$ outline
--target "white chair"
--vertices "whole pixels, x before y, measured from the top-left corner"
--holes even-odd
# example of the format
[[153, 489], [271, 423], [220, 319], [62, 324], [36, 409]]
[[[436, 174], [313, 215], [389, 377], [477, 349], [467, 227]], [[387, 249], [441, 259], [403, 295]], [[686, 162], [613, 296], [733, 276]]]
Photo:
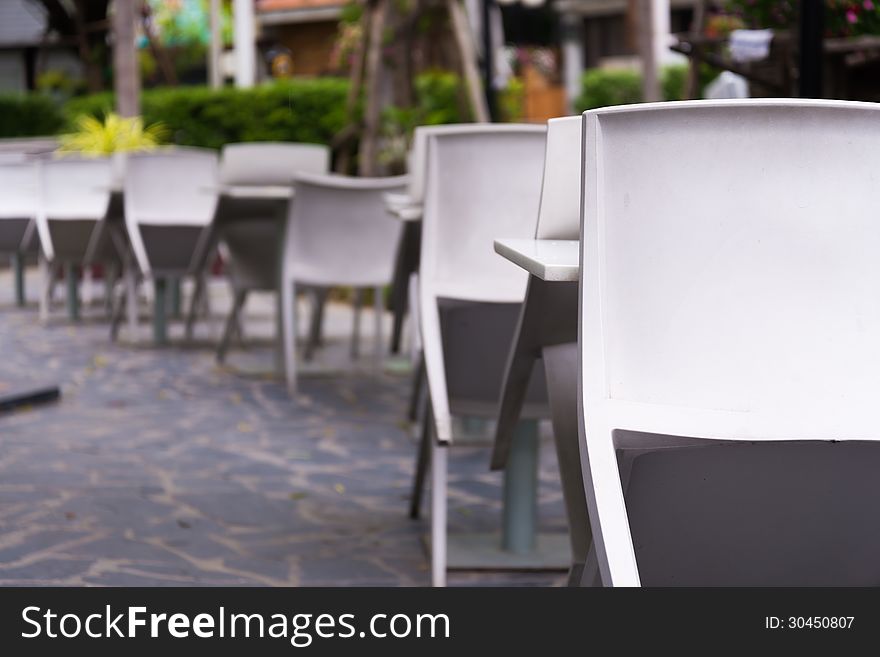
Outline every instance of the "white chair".
[[[526, 272], [496, 256], [492, 246], [497, 236], [534, 237], [539, 202], [546, 126], [508, 124], [486, 127], [475, 133], [435, 135], [429, 139], [421, 256], [419, 307], [422, 340], [430, 400], [431, 454], [432, 503], [431, 522], [432, 582], [438, 586], [445, 585], [447, 532], [447, 451], [453, 439], [452, 415], [490, 418], [496, 415], [504, 363], [507, 357], [519, 307], [525, 296]], [[547, 404], [540, 384], [522, 413], [526, 417], [545, 417]]]
[[[591, 539], [579, 459], [579, 442], [576, 412], [578, 401], [575, 371], [568, 364], [576, 362], [577, 339], [578, 283], [547, 282], [535, 277], [530, 277], [505, 373], [492, 459], [492, 469], [505, 469], [530, 380], [537, 362], [543, 361], [559, 469], [568, 520], [572, 557], [569, 585], [582, 586]], [[548, 120], [540, 203], [534, 238], [548, 240], [578, 240], [580, 231], [581, 135], [582, 115]]]
[[580, 406], [583, 470], [599, 569], [604, 585], [876, 585], [880, 580], [875, 502], [878, 498], [880, 351], [880, 228], [873, 191], [880, 158], [880, 106], [867, 103], [802, 100], [731, 100], [624, 106], [586, 112], [581, 280]]
[[119, 254], [100, 228], [107, 214], [111, 193], [112, 167], [109, 158], [84, 158], [72, 156], [38, 161], [40, 187], [40, 211], [37, 216], [36, 224], [41, 246], [40, 262], [43, 273], [43, 288], [40, 299], [40, 318], [48, 321], [51, 308], [51, 295], [59, 265], [64, 266], [68, 290], [68, 308], [71, 319], [78, 319], [79, 313], [77, 266], [101, 263], [113, 268], [119, 263]]
[[[127, 233], [131, 248], [131, 257], [125, 268], [125, 293], [128, 303], [128, 320], [132, 341], [137, 335], [137, 283], [139, 278], [152, 280], [156, 291], [155, 324], [157, 341], [164, 341], [164, 287], [167, 279], [198, 275], [209, 243], [210, 228], [217, 202], [218, 186], [217, 156], [215, 152], [203, 149], [188, 148], [129, 155], [126, 160], [124, 178], [124, 208]], [[122, 306], [114, 315], [112, 334], [115, 338]]]
[[[234, 299], [217, 352], [218, 361], [223, 361], [234, 329], [240, 325], [240, 314], [250, 291], [276, 291], [278, 287], [281, 250], [280, 240], [290, 201], [247, 196], [248, 190], [274, 188], [290, 190], [297, 172], [323, 174], [329, 172], [330, 156], [329, 148], [323, 145], [288, 143], [249, 143], [225, 145], [222, 151], [220, 162], [220, 183], [236, 190], [236, 195], [222, 196], [216, 212], [215, 224], [228, 264]], [[196, 307], [203, 285], [199, 284], [193, 298], [189, 317], [194, 318]], [[191, 329], [191, 319], [188, 323], [188, 334]]]
[[[297, 286], [323, 287], [348, 286], [358, 289], [372, 288], [374, 295], [376, 367], [380, 367], [383, 350], [381, 324], [384, 305], [383, 288], [391, 282], [395, 254], [402, 226], [387, 215], [383, 200], [384, 192], [403, 190], [408, 180], [406, 176], [383, 178], [354, 178], [332, 175], [298, 174], [295, 183], [296, 200], [290, 207], [286, 230], [282, 263], [282, 309], [283, 341], [287, 382], [290, 393], [295, 395], [297, 384], [295, 341], [295, 303]], [[358, 327], [356, 322], [354, 340], [357, 340]]]
[[21, 306], [24, 302], [23, 256], [31, 241], [31, 237], [34, 231], [34, 222], [39, 206], [38, 177], [35, 163], [11, 159], [10, 161], [0, 163], [0, 251], [10, 257], [14, 268], [20, 278], [17, 282], [19, 290], [15, 293]]

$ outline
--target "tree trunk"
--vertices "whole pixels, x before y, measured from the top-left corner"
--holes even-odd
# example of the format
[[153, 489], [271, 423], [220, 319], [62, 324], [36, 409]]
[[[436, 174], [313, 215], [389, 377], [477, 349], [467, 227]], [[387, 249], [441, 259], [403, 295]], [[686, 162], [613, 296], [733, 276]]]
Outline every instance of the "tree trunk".
[[477, 55], [465, 12], [459, 0], [446, 0], [447, 8], [451, 21], [462, 64], [463, 72], [475, 122], [490, 122], [486, 98], [483, 92], [481, 80], [477, 65]]
[[139, 105], [140, 83], [135, 41], [136, 0], [116, 0], [114, 4], [115, 8], [113, 16], [113, 37], [114, 87], [116, 94], [116, 110], [121, 116], [128, 117], [139, 115]]
[[366, 54], [365, 88], [366, 92], [366, 105], [364, 119], [364, 127], [360, 147], [359, 172], [360, 176], [373, 176], [377, 174], [381, 102], [381, 74], [382, 64], [381, 57], [383, 33], [386, 19], [388, 0], [377, 0], [371, 19], [369, 37]]

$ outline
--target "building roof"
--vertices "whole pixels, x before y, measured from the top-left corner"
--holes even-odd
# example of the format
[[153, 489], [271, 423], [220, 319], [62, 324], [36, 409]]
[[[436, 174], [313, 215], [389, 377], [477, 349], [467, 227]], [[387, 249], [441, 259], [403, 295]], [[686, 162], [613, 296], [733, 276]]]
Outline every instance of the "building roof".
[[256, 5], [258, 21], [264, 25], [298, 23], [331, 20], [338, 18], [346, 0], [257, 0]]
[[0, 48], [10, 48], [36, 45], [42, 41], [46, 25], [46, 17], [39, 4], [28, 0], [0, 0]]

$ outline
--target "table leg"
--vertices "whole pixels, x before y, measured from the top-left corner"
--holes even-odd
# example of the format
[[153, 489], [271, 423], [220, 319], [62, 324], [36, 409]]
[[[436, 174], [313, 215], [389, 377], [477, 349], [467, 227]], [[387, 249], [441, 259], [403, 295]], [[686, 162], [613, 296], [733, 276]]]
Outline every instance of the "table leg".
[[167, 279], [159, 277], [154, 280], [154, 305], [153, 328], [154, 344], [161, 345], [167, 344], [167, 319], [166, 315], [167, 307]]
[[527, 554], [534, 550], [536, 545], [538, 476], [539, 443], [538, 436], [538, 423], [534, 420], [522, 420], [514, 431], [511, 449], [504, 475], [503, 493], [502, 546], [504, 550], [518, 554]]
[[20, 253], [17, 253], [12, 255], [12, 265], [14, 272], [16, 305], [22, 308], [25, 304], [25, 300], [24, 255]]
[[70, 320], [75, 321], [79, 320], [80, 316], [78, 281], [78, 277], [75, 265], [71, 263], [66, 263], [64, 271], [67, 293], [67, 304], [68, 316]]
[[179, 277], [175, 277], [170, 280], [170, 296], [169, 300], [170, 310], [170, 314], [174, 319], [181, 319], [181, 280]]

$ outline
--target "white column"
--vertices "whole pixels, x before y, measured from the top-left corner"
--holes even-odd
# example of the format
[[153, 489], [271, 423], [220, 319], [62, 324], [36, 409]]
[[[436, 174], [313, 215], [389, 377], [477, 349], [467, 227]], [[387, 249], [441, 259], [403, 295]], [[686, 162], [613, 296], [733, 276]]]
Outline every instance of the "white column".
[[218, 88], [222, 86], [223, 81], [223, 77], [221, 69], [221, 54], [223, 49], [222, 34], [222, 29], [221, 0], [210, 0], [210, 41], [208, 55], [208, 63], [209, 83], [212, 88]]
[[669, 49], [673, 39], [671, 32], [671, 12], [669, 0], [651, 0], [653, 5], [651, 13], [652, 23], [652, 38], [655, 64], [658, 68], [676, 60], [678, 55]]
[[235, 54], [235, 87], [246, 88], [254, 86], [256, 73], [256, 42], [255, 23], [254, 0], [234, 0], [234, 32]]

